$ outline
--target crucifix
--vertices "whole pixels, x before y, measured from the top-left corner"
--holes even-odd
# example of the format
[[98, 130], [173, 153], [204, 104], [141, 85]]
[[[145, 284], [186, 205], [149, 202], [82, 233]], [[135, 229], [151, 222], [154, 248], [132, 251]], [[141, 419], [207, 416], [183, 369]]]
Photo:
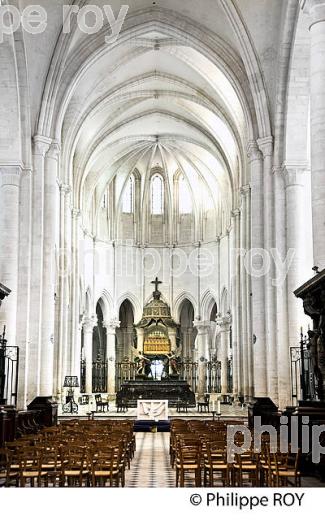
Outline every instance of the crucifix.
[[156, 278], [154, 281], [150, 282], [155, 285], [155, 292], [159, 292], [158, 286], [163, 283], [161, 281], [160, 282], [157, 276]]

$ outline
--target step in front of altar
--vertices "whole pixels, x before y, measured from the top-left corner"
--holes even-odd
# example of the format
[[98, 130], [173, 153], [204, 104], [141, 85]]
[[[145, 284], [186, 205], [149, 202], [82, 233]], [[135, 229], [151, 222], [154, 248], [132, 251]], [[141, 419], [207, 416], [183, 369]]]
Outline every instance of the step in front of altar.
[[123, 383], [121, 389], [117, 394], [116, 400], [118, 405], [126, 401], [129, 408], [137, 408], [137, 400], [168, 400], [168, 404], [170, 408], [176, 407], [179, 402], [187, 401], [189, 407], [196, 407], [195, 395], [192, 391], [187, 381], [177, 380], [154, 381], [146, 380], [137, 380], [133, 381], [127, 381]]

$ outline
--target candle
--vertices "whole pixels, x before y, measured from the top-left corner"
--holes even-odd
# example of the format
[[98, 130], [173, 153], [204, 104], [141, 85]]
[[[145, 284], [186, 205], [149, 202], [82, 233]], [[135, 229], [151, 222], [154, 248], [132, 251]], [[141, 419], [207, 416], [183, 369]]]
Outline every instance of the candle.
[[212, 410], [214, 413], [215, 409], [215, 401], [213, 401], [212, 404]]
[[221, 412], [221, 404], [219, 400], [217, 402], [217, 413], [220, 414]]

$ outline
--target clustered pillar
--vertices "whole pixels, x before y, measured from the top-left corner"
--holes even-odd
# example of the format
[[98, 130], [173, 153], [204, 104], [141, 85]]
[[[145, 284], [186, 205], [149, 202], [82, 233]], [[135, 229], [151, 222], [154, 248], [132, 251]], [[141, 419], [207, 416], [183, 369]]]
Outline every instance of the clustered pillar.
[[198, 320], [193, 323], [198, 332], [196, 340], [197, 357], [198, 365], [198, 385], [197, 392], [199, 401], [203, 398], [207, 390], [207, 364], [209, 357], [209, 338], [210, 322], [206, 322]]
[[115, 397], [116, 389], [116, 329], [120, 327], [120, 322], [116, 318], [102, 324], [106, 328], [107, 334], [107, 360], [108, 364], [107, 373], [107, 392], [111, 397]]
[[325, 268], [325, 152], [325, 40], [325, 0], [303, 0], [301, 3], [305, 13], [310, 16], [310, 37], [311, 43], [310, 47], [311, 51], [310, 62], [310, 121], [311, 143], [311, 179], [312, 201], [313, 235], [314, 263], [320, 270]]
[[0, 264], [1, 282], [11, 290], [11, 294], [3, 304], [0, 315], [1, 334], [3, 325], [6, 324], [7, 328], [6, 338], [9, 345], [15, 345], [16, 341], [17, 300], [18, 280], [18, 257], [19, 235], [19, 204], [21, 173], [21, 168], [17, 166], [0, 166], [0, 178], [1, 194], [0, 203], [1, 207], [0, 216], [0, 227], [1, 231], [0, 244]]
[[227, 395], [228, 391], [228, 363], [229, 341], [231, 320], [231, 316], [229, 315], [227, 316], [217, 318], [216, 322], [219, 328], [220, 338], [220, 352], [218, 352], [218, 358], [221, 363], [221, 393], [223, 397]]
[[84, 338], [84, 352], [85, 360], [86, 378], [86, 382], [85, 386], [86, 394], [92, 394], [92, 374], [93, 358], [92, 360], [93, 354], [93, 330], [96, 324], [95, 318], [86, 318], [83, 324]]

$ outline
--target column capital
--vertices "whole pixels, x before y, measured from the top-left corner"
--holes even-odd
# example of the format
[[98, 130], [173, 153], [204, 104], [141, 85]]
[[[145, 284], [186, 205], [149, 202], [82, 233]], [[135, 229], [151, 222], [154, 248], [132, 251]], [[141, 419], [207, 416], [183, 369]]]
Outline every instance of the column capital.
[[97, 320], [93, 317], [91, 318], [85, 318], [82, 325], [85, 333], [90, 333], [92, 332], [94, 327], [97, 325]]
[[249, 184], [245, 185], [240, 188], [240, 194], [244, 196], [247, 196], [250, 192], [251, 188]]
[[45, 157], [45, 156], [49, 149], [51, 145], [52, 141], [53, 140], [49, 138], [44, 136], [39, 135], [35, 135], [33, 138], [33, 149], [34, 155], [39, 155]]
[[19, 165], [0, 165], [0, 185], [3, 186], [12, 186], [19, 187], [22, 173], [22, 167]]
[[107, 333], [115, 333], [116, 328], [119, 328], [121, 323], [115, 316], [114, 318], [112, 318], [103, 322], [103, 327], [107, 329]]
[[61, 149], [59, 142], [54, 140], [50, 145], [48, 150], [46, 153], [46, 157], [57, 161], [59, 157]]
[[238, 218], [240, 216], [241, 212], [242, 211], [238, 208], [237, 208], [233, 210], [232, 209], [231, 216], [233, 218]]
[[216, 319], [216, 323], [222, 330], [223, 331], [229, 331], [232, 320], [231, 314], [230, 312], [226, 312], [228, 313], [224, 316], [221, 315], [221, 313], [219, 313]]
[[282, 173], [284, 180], [285, 184], [285, 188], [295, 186], [299, 186], [303, 187], [305, 178], [308, 173], [307, 167], [303, 165], [283, 164], [282, 169]]
[[71, 191], [71, 187], [70, 185], [61, 183], [59, 186], [59, 188], [60, 192], [66, 194], [66, 195], [71, 193], [72, 189]]
[[259, 148], [262, 153], [264, 158], [268, 157], [273, 155], [273, 136], [268, 136], [270, 137], [266, 137], [258, 139], [257, 142]]
[[76, 208], [72, 208], [71, 210], [71, 214], [74, 219], [78, 219], [81, 215], [81, 211], [80, 210]]
[[198, 319], [193, 322], [194, 327], [197, 329], [197, 330], [199, 334], [205, 334], [210, 328], [211, 327], [210, 322], [206, 321], [198, 320]]
[[250, 161], [250, 162], [257, 161], [261, 161], [263, 158], [261, 151], [258, 146], [257, 142], [252, 140], [253, 141], [249, 141], [247, 147], [247, 155]]

